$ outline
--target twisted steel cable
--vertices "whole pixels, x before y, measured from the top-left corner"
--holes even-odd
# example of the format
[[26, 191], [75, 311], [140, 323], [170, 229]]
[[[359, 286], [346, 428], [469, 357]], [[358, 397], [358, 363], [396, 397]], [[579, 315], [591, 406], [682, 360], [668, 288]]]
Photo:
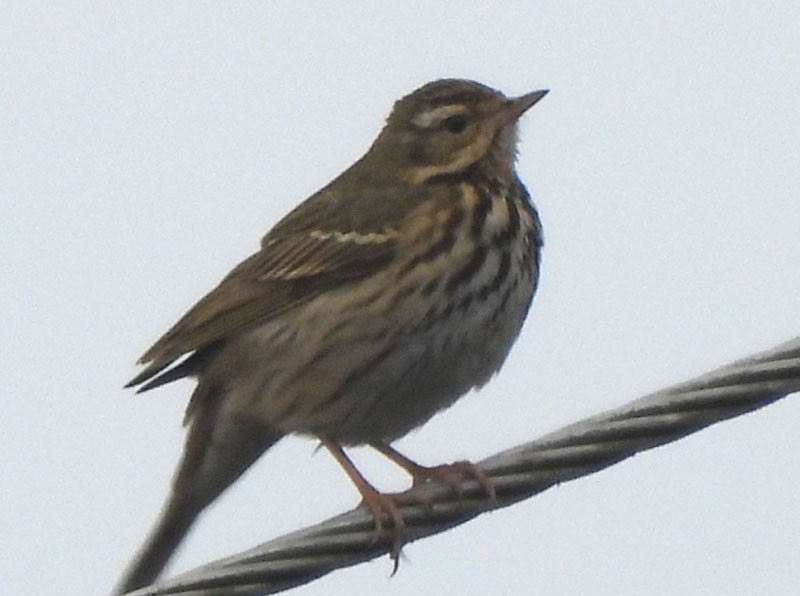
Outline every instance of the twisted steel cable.
[[[495, 486], [496, 498], [492, 499], [476, 481], [465, 482], [460, 496], [446, 486], [428, 484], [410, 489], [403, 495], [419, 499], [426, 504], [403, 506], [401, 511], [406, 523], [405, 542], [412, 542], [461, 524], [484, 512], [505, 507], [539, 493], [559, 483], [596, 472], [640, 452], [684, 437], [710, 425], [757, 409], [800, 390], [800, 342], [799, 338], [688, 381], [651, 394], [620, 407], [573, 424], [536, 440], [491, 456], [477, 464]], [[393, 552], [392, 532], [376, 537], [374, 522], [369, 512], [360, 507], [314, 526], [283, 536], [231, 557], [223, 559], [131, 593], [136, 596], [188, 595], [195, 596], [257, 596], [276, 593], [311, 581], [338, 568], [354, 565]]]

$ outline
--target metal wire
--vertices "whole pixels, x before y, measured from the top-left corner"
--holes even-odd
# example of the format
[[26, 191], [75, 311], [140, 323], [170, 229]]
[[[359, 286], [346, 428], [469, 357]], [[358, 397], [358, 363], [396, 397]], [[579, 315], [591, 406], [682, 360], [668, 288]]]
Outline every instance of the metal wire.
[[[505, 507], [539, 493], [554, 485], [604, 469], [637, 453], [678, 439], [718, 422], [752, 411], [800, 390], [800, 337], [771, 350], [731, 364], [689, 381], [651, 394], [618, 408], [568, 426], [534, 441], [497, 454], [477, 463], [496, 488], [496, 499], [489, 498], [477, 482], [464, 482], [462, 495], [454, 494], [449, 487], [432, 484], [414, 488], [403, 494], [425, 500], [426, 506], [405, 506], [400, 509], [407, 526], [404, 537], [408, 543], [438, 533], [465, 522], [484, 512]], [[264, 543], [250, 550], [212, 563], [131, 593], [136, 596], [156, 596], [182, 594], [194, 596], [257, 596], [276, 593], [311, 581], [336, 569], [353, 565], [390, 553], [393, 547], [393, 535], [376, 536], [373, 518], [361, 507], [319, 524]]]

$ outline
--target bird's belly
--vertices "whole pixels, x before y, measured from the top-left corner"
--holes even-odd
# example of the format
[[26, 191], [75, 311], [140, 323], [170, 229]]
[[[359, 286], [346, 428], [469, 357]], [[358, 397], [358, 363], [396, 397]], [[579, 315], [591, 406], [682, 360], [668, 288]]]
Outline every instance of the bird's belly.
[[348, 445], [397, 439], [420, 425], [474, 387], [481, 387], [500, 368], [519, 332], [535, 290], [537, 269], [530, 267], [531, 260], [515, 254], [501, 284], [495, 283], [500, 256], [487, 258], [471, 283], [426, 295], [422, 292], [381, 292], [381, 283], [365, 284], [363, 292], [354, 292], [352, 287], [338, 297], [334, 291], [307, 303], [289, 320], [273, 320], [244, 337], [251, 345], [238, 347], [235, 352], [248, 355], [246, 388], [232, 396], [248, 415], [256, 415], [283, 432], [326, 436]]

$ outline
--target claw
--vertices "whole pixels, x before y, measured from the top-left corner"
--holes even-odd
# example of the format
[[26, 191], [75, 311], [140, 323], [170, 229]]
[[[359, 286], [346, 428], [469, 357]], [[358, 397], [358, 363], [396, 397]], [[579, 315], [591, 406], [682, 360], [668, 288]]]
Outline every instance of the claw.
[[370, 490], [362, 491], [362, 503], [370, 510], [375, 523], [376, 541], [386, 536], [387, 531], [384, 522], [384, 518], [388, 518], [392, 522], [393, 544], [390, 556], [395, 562], [393, 574], [397, 571], [397, 563], [400, 553], [405, 542], [404, 537], [406, 525], [398, 507], [400, 503], [394, 495], [379, 492], [370, 485]]
[[[321, 444], [332, 454], [356, 487], [362, 498], [362, 504], [371, 512], [375, 525], [376, 541], [386, 537], [387, 529], [385, 522], [391, 522], [392, 541], [391, 558], [394, 562], [392, 576], [397, 572], [402, 549], [406, 541], [405, 535], [406, 525], [398, 507], [405, 505], [417, 505], [425, 507], [429, 511], [433, 508], [430, 498], [425, 496], [388, 493], [382, 493], [366, 480], [346, 454], [339, 443], [329, 438], [320, 438]], [[434, 466], [423, 466], [409, 459], [386, 444], [378, 443], [371, 445], [377, 450], [407, 471], [412, 477], [414, 486], [433, 480], [444, 482], [462, 499], [464, 477], [471, 478], [477, 482], [491, 499], [496, 499], [495, 489], [490, 479], [481, 469], [471, 462], [463, 461]]]
[[390, 555], [394, 562], [393, 575], [398, 569], [400, 555], [405, 542], [405, 531], [406, 525], [398, 506], [407, 504], [410, 500], [399, 495], [382, 493], [370, 484], [358, 470], [338, 443], [326, 438], [320, 438], [321, 442], [331, 453], [344, 470], [362, 496], [362, 504], [368, 508], [372, 515], [375, 523], [376, 541], [386, 536], [386, 528], [384, 524], [384, 518], [392, 522], [392, 549]]

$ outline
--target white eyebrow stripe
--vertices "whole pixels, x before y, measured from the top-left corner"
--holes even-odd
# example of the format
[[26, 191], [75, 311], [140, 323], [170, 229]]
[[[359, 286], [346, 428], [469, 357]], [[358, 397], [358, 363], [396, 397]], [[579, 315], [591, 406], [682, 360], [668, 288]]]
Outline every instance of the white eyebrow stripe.
[[440, 122], [450, 116], [457, 114], [462, 114], [467, 112], [466, 106], [459, 104], [451, 104], [437, 107], [417, 115], [412, 120], [412, 124], [422, 128], [429, 128], [432, 124]]

